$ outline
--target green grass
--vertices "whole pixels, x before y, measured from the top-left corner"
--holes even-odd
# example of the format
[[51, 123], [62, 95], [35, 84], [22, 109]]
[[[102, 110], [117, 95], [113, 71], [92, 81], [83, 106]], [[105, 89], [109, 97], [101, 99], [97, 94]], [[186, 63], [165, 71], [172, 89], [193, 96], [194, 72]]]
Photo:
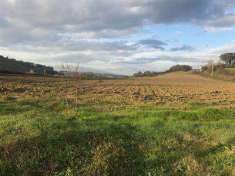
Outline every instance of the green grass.
[[0, 175], [50, 175], [54, 176], [75, 175], [129, 175], [144, 175], [148, 176], [169, 175], [230, 175], [234, 174], [235, 160], [235, 153], [234, 149], [235, 141], [235, 111], [228, 110], [210, 109], [204, 107], [197, 104], [195, 108], [191, 105], [190, 109], [180, 110], [176, 110], [164, 107], [137, 107], [121, 108], [110, 112], [104, 111], [100, 108], [84, 106], [76, 108], [68, 107], [62, 103], [52, 100], [36, 101], [31, 100], [17, 101], [11, 100], [0, 102]]
[[231, 73], [235, 74], [235, 68], [225, 68], [225, 70]]

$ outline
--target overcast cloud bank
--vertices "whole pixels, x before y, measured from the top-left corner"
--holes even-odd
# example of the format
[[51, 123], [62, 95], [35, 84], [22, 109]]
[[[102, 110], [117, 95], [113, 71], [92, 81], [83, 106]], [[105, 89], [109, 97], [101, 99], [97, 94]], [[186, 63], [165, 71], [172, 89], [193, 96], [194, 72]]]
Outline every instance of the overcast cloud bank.
[[[120, 0], [116, 1], [104, 0], [28, 0], [0, 0], [0, 53], [8, 56], [35, 62], [52, 65], [57, 65], [65, 63], [79, 64], [88, 68], [108, 71], [114, 73], [130, 74], [139, 70], [147, 70], [162, 71], [172, 65], [180, 63], [187, 63], [197, 67], [211, 59], [217, 59], [220, 52], [230, 51], [234, 50], [234, 42], [227, 43], [217, 47], [213, 46], [205, 48], [197, 44], [193, 45], [196, 36], [192, 36], [192, 41], [183, 43], [182, 41], [175, 43], [168, 39], [166, 34], [158, 36], [158, 25], [164, 25], [166, 29], [171, 28], [175, 25], [182, 25], [181, 35], [185, 35], [184, 30], [184, 25], [189, 25], [196, 29], [205, 31], [205, 33], [211, 33], [225, 31], [233, 30], [235, 23], [235, 0]], [[146, 33], [143, 29], [146, 27], [152, 28], [153, 34]], [[181, 37], [176, 32], [175, 36], [179, 41]]]

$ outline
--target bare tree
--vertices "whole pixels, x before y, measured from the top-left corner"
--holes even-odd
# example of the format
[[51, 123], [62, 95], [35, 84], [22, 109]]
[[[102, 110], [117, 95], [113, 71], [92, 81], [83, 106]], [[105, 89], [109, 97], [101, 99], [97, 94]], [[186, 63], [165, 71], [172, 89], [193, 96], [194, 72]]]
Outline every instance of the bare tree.
[[211, 76], [214, 76], [214, 61], [213, 60], [209, 60], [208, 63], [208, 68], [211, 70], [209, 70], [211, 74]]
[[[80, 69], [79, 64], [75, 65], [69, 64], [65, 64], [61, 66], [61, 70], [63, 71], [65, 76], [68, 77], [70, 77], [76, 80], [75, 93], [75, 103], [77, 107], [78, 105], [78, 95], [79, 91], [80, 79], [81, 79], [80, 74]], [[68, 81], [66, 82], [67, 86], [69, 85]], [[67, 99], [67, 103], [68, 105], [68, 101]]]
[[76, 80], [76, 100], [75, 98], [76, 102], [75, 101], [76, 105], [77, 107], [78, 105], [78, 95], [79, 91], [80, 81], [81, 77], [80, 76], [80, 69], [79, 65], [75, 65], [73, 71], [74, 69], [73, 74], [73, 76]]

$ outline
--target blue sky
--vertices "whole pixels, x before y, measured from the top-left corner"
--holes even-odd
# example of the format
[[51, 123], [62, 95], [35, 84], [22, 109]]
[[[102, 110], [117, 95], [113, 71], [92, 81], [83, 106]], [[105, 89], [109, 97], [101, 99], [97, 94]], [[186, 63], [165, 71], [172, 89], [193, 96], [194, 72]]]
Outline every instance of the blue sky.
[[168, 44], [170, 45], [166, 48], [172, 47], [176, 47], [180, 45], [189, 45], [197, 49], [208, 47], [219, 47], [228, 43], [232, 42], [235, 38], [235, 28], [232, 27], [231, 29], [218, 31], [208, 31], [202, 27], [200, 26], [189, 24], [172, 24], [170, 25], [152, 25], [146, 26], [140, 29], [137, 33], [133, 35], [130, 39], [135, 41], [141, 39], [149, 38], [156, 39], [170, 43]]
[[0, 0], [0, 54], [22, 60], [49, 65], [59, 68], [64, 64], [69, 64], [80, 65], [83, 71], [107, 72], [122, 74], [131, 74], [138, 71], [163, 71], [176, 64], [189, 64], [196, 68], [212, 60], [216, 62], [221, 54], [225, 52], [235, 52], [235, 0], [112, 0], [72, 0], [68, 1], [64, 0]]

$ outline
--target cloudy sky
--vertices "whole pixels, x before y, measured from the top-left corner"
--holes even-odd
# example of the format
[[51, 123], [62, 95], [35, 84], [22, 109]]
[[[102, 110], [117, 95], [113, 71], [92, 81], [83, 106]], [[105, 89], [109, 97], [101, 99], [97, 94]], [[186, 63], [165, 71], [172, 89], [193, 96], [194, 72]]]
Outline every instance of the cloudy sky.
[[0, 54], [22, 60], [45, 64], [57, 67], [62, 64], [79, 64], [84, 70], [88, 70], [124, 74], [130, 74], [137, 71], [151, 70], [154, 71], [162, 71], [176, 64], [190, 64], [196, 68], [208, 62], [208, 60], [217, 60], [219, 55], [224, 52], [235, 52], [235, 0], [0, 0]]

